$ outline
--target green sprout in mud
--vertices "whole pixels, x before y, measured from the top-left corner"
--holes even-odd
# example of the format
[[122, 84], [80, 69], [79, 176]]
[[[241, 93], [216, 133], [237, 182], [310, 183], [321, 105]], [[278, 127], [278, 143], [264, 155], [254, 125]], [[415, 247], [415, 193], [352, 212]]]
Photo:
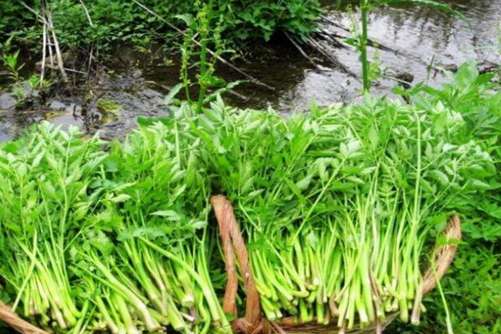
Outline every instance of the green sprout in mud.
[[[28, 99], [31, 97], [30, 91], [45, 92], [51, 87], [52, 83], [50, 80], [43, 80], [39, 74], [32, 74], [28, 79], [24, 79], [20, 72], [25, 68], [25, 63], [20, 62], [20, 51], [18, 50], [12, 53], [6, 52], [2, 55], [1, 60], [6, 70], [7, 75], [12, 84], [10, 88], [17, 101], [17, 105], [22, 105]], [[6, 50], [10, 50], [10, 41], [6, 45]]]
[[106, 114], [118, 115], [119, 112], [121, 108], [120, 104], [112, 100], [104, 98], [102, 98], [97, 101], [97, 108], [101, 113]]
[[104, 124], [112, 122], [117, 119], [119, 115], [122, 108], [122, 106], [118, 103], [110, 99], [105, 98], [101, 98], [97, 101], [96, 105], [97, 109], [101, 115], [101, 120], [102, 124]]
[[13, 53], [6, 53], [2, 56], [2, 60], [3, 64], [7, 70], [8, 76], [14, 83], [21, 81], [20, 71], [24, 68], [24, 64], [19, 64], [19, 55], [20, 51], [19, 50]]

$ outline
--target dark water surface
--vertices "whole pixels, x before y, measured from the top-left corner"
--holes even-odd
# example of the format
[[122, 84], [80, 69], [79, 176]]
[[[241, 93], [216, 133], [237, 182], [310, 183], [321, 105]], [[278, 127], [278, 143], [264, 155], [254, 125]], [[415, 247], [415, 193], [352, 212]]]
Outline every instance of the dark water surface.
[[[462, 17], [450, 15], [433, 8], [421, 7], [377, 8], [370, 15], [370, 38], [378, 46], [369, 48], [370, 59], [378, 63], [383, 75], [375, 84], [372, 91], [380, 95], [390, 95], [397, 82], [395, 78], [412, 75], [413, 83], [424, 82], [436, 86], [448, 79], [443, 70], [451, 70], [466, 61], [474, 60], [485, 65], [501, 63], [501, 0], [459, 0], [449, 2], [462, 13]], [[270, 91], [248, 83], [240, 85], [236, 91], [248, 99], [228, 96], [229, 102], [238, 106], [261, 108], [270, 106], [282, 112], [304, 111], [313, 101], [321, 105], [351, 101], [358, 98], [361, 90], [360, 65], [357, 52], [349, 45], [340, 46], [324, 39], [325, 35], [349, 37], [357, 12], [349, 9], [339, 10], [333, 4], [337, 0], [324, 1], [327, 10], [326, 15], [319, 28], [322, 33], [316, 37], [329, 55], [330, 62], [310, 49], [304, 48], [317, 65], [314, 65], [289, 43], [275, 43], [258, 49], [250, 61], [237, 63], [239, 67], [259, 79], [274, 87], [276, 91]], [[148, 56], [137, 54], [130, 49], [118, 49], [116, 53], [116, 63], [110, 66], [116, 74], [107, 76], [100, 88], [104, 97], [115, 101], [123, 107], [110, 125], [103, 126], [111, 137], [134, 126], [134, 119], [139, 115], [155, 115], [165, 113], [160, 97], [179, 81], [178, 66], [169, 63], [160, 50]], [[45, 118], [65, 126], [70, 124], [83, 125], [78, 109], [83, 96], [76, 96], [72, 98], [64, 97], [48, 102], [46, 107], [30, 110], [0, 110], [0, 142], [17, 135], [27, 125]], [[241, 75], [221, 65], [218, 73], [228, 81], [244, 79]]]
[[[448, 79], [439, 70], [443, 68], [447, 69], [470, 60], [486, 63], [500, 63], [501, 41], [501, 0], [464, 0], [460, 1], [450, 1], [465, 17], [452, 16], [436, 9], [423, 7], [383, 8], [375, 9], [370, 16], [369, 38], [393, 50], [370, 48], [370, 58], [378, 60], [386, 78], [380, 81], [373, 91], [378, 94], [389, 94], [397, 82], [388, 78], [404, 73], [411, 73], [414, 77], [413, 83], [424, 81], [436, 86]], [[248, 70], [267, 83], [277, 88], [277, 93], [250, 89], [246, 91], [253, 98], [250, 104], [260, 106], [269, 104], [283, 111], [303, 110], [314, 100], [320, 104], [325, 105], [341, 101], [349, 101], [357, 97], [361, 91], [360, 72], [360, 65], [357, 53], [351, 47], [341, 48], [332, 46], [328, 49], [341, 65], [323, 63], [320, 69], [314, 67], [294, 50], [289, 50], [290, 54], [284, 54], [284, 50], [278, 50], [274, 58], [269, 62], [248, 65]], [[349, 29], [353, 24], [353, 13], [331, 9], [328, 15], [329, 19]], [[325, 22], [322, 28], [333, 33], [349, 36], [348, 32]], [[434, 71], [427, 71], [431, 63]]]

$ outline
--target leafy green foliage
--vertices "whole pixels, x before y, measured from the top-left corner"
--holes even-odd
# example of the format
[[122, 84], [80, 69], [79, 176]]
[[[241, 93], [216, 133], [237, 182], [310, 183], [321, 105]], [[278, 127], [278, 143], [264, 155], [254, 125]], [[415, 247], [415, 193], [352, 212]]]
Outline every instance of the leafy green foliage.
[[[492, 81], [494, 74], [479, 74], [475, 63], [467, 63], [460, 67], [457, 73], [451, 78], [451, 82], [440, 89], [420, 86], [414, 88], [410, 93], [413, 103], [426, 108], [437, 105], [457, 111], [465, 119], [466, 127], [456, 134], [458, 140], [465, 142], [474, 138], [493, 159], [496, 172], [478, 186], [483, 187], [482, 195], [477, 196], [472, 200], [464, 198], [457, 201], [464, 218], [463, 227], [465, 239], [461, 245], [452, 270], [443, 283], [454, 327], [456, 333], [501, 333], [501, 313], [498, 306], [501, 301], [500, 239], [501, 203], [501, 131], [501, 95], [499, 91], [499, 84]], [[431, 298], [432, 303], [426, 323], [417, 332], [428, 333], [443, 333], [445, 326], [441, 304], [438, 295], [434, 294]], [[474, 175], [481, 175], [485, 172], [476, 168], [471, 171]]]
[[28, 34], [34, 28], [27, 28], [30, 27], [34, 27], [36, 20], [34, 16], [30, 13], [17, 1], [2, 1], [0, 4], [0, 46], [3, 46], [10, 36], [21, 34], [21, 35]]
[[[0, 276], [6, 281], [2, 294], [21, 314], [59, 332], [83, 332], [95, 330], [135, 333], [140, 329], [155, 331], [167, 325], [181, 332], [230, 332], [228, 320], [222, 310], [215, 291], [222, 287], [222, 263], [213, 260], [217, 236], [209, 233], [209, 194], [226, 193], [233, 202], [247, 242], [265, 316], [271, 320], [291, 315], [300, 321], [315, 321], [323, 325], [336, 318], [339, 326], [349, 329], [358, 324], [364, 326], [397, 310], [402, 321], [422, 325], [408, 329], [400, 323], [399, 332], [443, 333], [449, 320], [458, 333], [494, 333], [499, 330], [499, 230], [499, 90], [490, 75], [479, 75], [473, 64], [465, 64], [450, 84], [440, 89], [420, 86], [408, 91], [411, 105], [385, 99], [367, 98], [362, 104], [321, 108], [313, 106], [310, 114], [298, 114], [285, 118], [271, 111], [240, 110], [226, 106], [219, 97], [208, 105], [184, 103], [172, 108], [173, 115], [160, 121], [144, 119], [142, 127], [122, 142], [112, 142], [106, 149], [98, 139], [83, 140], [75, 131], [61, 132], [44, 125], [23, 138], [3, 145], [0, 151], [0, 198], [0, 249], [5, 256], [0, 259]], [[421, 299], [422, 269], [429, 264], [430, 253], [449, 215], [460, 213], [466, 234], [453, 269], [442, 283], [450, 317], [443, 314], [443, 302], [437, 292]]]
[[0, 179], [5, 183], [0, 192], [3, 204], [0, 210], [0, 248], [4, 256], [0, 259], [0, 275], [3, 280], [2, 295], [22, 315], [58, 333], [75, 333], [108, 330], [121, 333], [138, 333], [142, 328], [153, 333], [168, 325], [181, 332], [206, 332], [229, 333], [229, 325], [219, 303], [209, 276], [208, 259], [211, 254], [205, 239], [209, 206], [203, 166], [199, 165], [197, 142], [186, 142], [187, 124], [177, 127], [177, 120], [171, 119], [169, 128], [161, 124], [145, 128], [129, 136], [125, 143], [114, 143], [107, 153], [101, 142], [94, 138], [86, 140], [73, 128], [68, 134], [45, 124], [38, 126], [33, 134], [2, 146], [0, 153]]
[[[339, 316], [338, 325], [351, 329], [357, 321], [366, 325], [378, 317], [384, 320], [385, 312], [400, 311], [401, 320], [418, 322], [419, 307], [420, 264], [431, 250], [425, 245], [438, 236], [449, 214], [463, 211], [464, 202], [471, 202], [485, 189], [482, 184], [496, 173], [495, 165], [487, 152], [470, 137], [466, 141], [456, 136], [468, 126], [458, 113], [439, 104], [424, 108], [415, 108], [384, 100], [367, 100], [363, 105], [325, 109], [313, 108], [312, 114], [292, 116], [286, 120], [275, 114], [255, 111], [239, 111], [214, 102], [201, 118], [196, 130], [207, 146], [206, 158], [214, 176], [213, 186], [229, 195], [246, 230], [253, 267], [266, 316], [271, 320], [291, 315], [301, 322], [316, 321], [323, 325], [334, 315]], [[327, 311], [334, 304], [338, 313]]]
[[[181, 49], [181, 67], [180, 72], [181, 86], [184, 90], [185, 98], [189, 103], [197, 104], [199, 112], [201, 107], [212, 100], [219, 94], [221, 94], [239, 84], [236, 82], [228, 84], [215, 74], [215, 69], [218, 59], [224, 52], [224, 45], [221, 34], [224, 17], [219, 15], [212, 5], [206, 4], [198, 10], [197, 16], [184, 15], [182, 18], [187, 26], [184, 36], [184, 40]], [[172, 100], [181, 89], [175, 86], [166, 98], [166, 104], [173, 102], [179, 102]], [[194, 85], [199, 96], [193, 96], [192, 91]], [[196, 78], [191, 78], [190, 73], [194, 71], [197, 73]], [[210, 49], [212, 43], [214, 51]]]
[[[97, 172], [104, 154], [98, 150], [100, 144], [95, 141], [82, 142], [78, 133], [72, 131], [68, 133], [52, 131], [50, 127], [43, 125], [35, 135], [3, 146], [0, 155], [1, 179], [4, 185], [1, 190], [2, 206], [0, 210], [0, 243], [3, 255], [0, 264], [1, 276], [5, 279], [12, 294], [14, 308], [22, 305], [21, 313], [27, 316], [38, 314], [42, 315], [42, 322], [48, 323], [54, 319], [54, 327], [65, 328], [76, 324], [78, 312], [70, 287], [70, 276], [66, 270], [65, 255], [66, 240], [73, 238], [75, 231], [83, 222], [85, 216], [93, 211], [96, 197], [89, 197], [86, 193], [92, 178]], [[26, 300], [33, 300], [30, 305]], [[53, 318], [49, 319], [50, 310]]]
[[[474, 63], [468, 63], [460, 67], [450, 83], [440, 89], [418, 86], [410, 92], [414, 103], [423, 107], [429, 107], [433, 105], [439, 105], [457, 112], [464, 118], [466, 125], [464, 129], [456, 134], [458, 140], [465, 142], [474, 138], [479, 141], [485, 151], [491, 155], [497, 171], [501, 170], [501, 111], [499, 107], [501, 103], [501, 94], [499, 94], [499, 84], [492, 81], [494, 74], [490, 73], [480, 75]], [[499, 225], [501, 218], [501, 173], [494, 173], [484, 184], [478, 184], [485, 189], [485, 194], [473, 202], [463, 201], [464, 209], [469, 215], [468, 224], [464, 227], [469, 237], [473, 239], [482, 239], [488, 241], [498, 241], [501, 236], [501, 229]], [[484, 170], [475, 170], [472, 175], [486, 175]]]
[[[452, 325], [455, 333], [461, 334], [478, 333], [484, 334], [501, 332], [500, 312], [498, 306], [501, 301], [501, 279], [499, 246], [485, 244], [468, 239], [460, 245], [460, 250], [454, 262], [453, 267], [442, 281], [442, 285], [451, 315]], [[404, 326], [400, 323], [394, 325], [387, 331], [398, 333], [441, 334], [446, 332], [446, 321], [443, 306], [437, 293], [433, 293], [426, 298], [428, 306], [426, 315], [421, 326], [417, 327]]]
[[[468, 244], [464, 244], [461, 249], [462, 254], [455, 260], [454, 267], [446, 278], [443, 283], [452, 317], [453, 325], [456, 333], [462, 334], [471, 333], [501, 333], [500, 309], [496, 306], [501, 303], [501, 264], [499, 250], [493, 245], [483, 245], [467, 240]], [[441, 323], [445, 323], [440, 309], [437, 304], [430, 312], [431, 318], [435, 318]], [[430, 320], [428, 324], [431, 328], [433, 325]]]
[[[148, 46], [150, 42], [174, 31], [163, 20], [182, 27], [184, 23], [180, 16], [196, 16], [199, 9], [207, 5], [212, 7], [217, 13], [216, 17], [222, 17], [221, 33], [231, 46], [238, 46], [247, 41], [255, 39], [269, 40], [275, 32], [283, 30], [302, 37], [306, 36], [314, 27], [314, 23], [320, 11], [319, 0], [258, 1], [238, 0], [216, 0], [192, 1], [176, 0], [172, 1], [148, 0], [140, 2], [160, 15], [161, 19], [152, 15], [133, 2], [116, 0], [100, 0], [84, 1], [93, 25], [89, 23], [82, 5], [79, 1], [63, 0], [49, 0], [53, 13], [55, 27], [63, 47], [79, 48], [93, 44], [101, 48], [120, 42], [125, 42], [142, 47]], [[14, 32], [21, 40], [35, 44], [41, 39], [41, 28], [27, 10], [16, 2], [8, 0], [0, 4], [2, 14], [1, 29], [0, 41]], [[34, 1], [33, 6], [36, 10], [38, 5]]]
[[11, 37], [5, 44], [3, 49], [3, 53], [0, 59], [2, 61], [3, 65], [6, 70], [7, 76], [11, 83], [10, 89], [16, 97], [18, 106], [19, 105], [27, 101], [29, 97], [27, 96], [25, 86], [27, 85], [32, 89], [38, 92], [46, 92], [50, 87], [52, 83], [49, 79], [42, 80], [41, 76], [37, 74], [33, 74], [25, 80], [21, 73], [21, 72], [26, 65], [20, 61], [20, 51], [10, 52], [12, 39]]
[[16, 52], [12, 54], [7, 54], [7, 53], [2, 56], [2, 61], [9, 74], [9, 78], [14, 82], [16, 83], [20, 81], [20, 72], [21, 70], [24, 66], [24, 64], [18, 64], [19, 62], [19, 51]]

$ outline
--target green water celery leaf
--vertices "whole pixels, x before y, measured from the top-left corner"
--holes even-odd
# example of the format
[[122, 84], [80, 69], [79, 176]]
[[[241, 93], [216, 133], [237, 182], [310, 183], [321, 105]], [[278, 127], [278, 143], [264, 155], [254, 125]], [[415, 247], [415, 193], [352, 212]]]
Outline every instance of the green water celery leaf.
[[[461, 215], [465, 237], [453, 273], [445, 279], [443, 287], [450, 304], [450, 320], [471, 329], [477, 326], [458, 316], [464, 301], [472, 317], [496, 327], [494, 303], [499, 299], [496, 245], [500, 235], [500, 95], [496, 86], [467, 63], [452, 83], [440, 89], [421, 86], [408, 92], [411, 104], [368, 96], [359, 104], [312, 107], [310, 113], [282, 116], [270, 110], [240, 110], [227, 105], [216, 96], [207, 107], [185, 103], [172, 108], [170, 118], [140, 120], [140, 127], [123, 140], [105, 144], [95, 138], [85, 139], [74, 128], [67, 133], [46, 124], [36, 127], [25, 136], [0, 147], [0, 234], [2, 297], [21, 315], [57, 333], [88, 333], [98, 331], [118, 333], [158, 332], [166, 329], [182, 333], [231, 333], [230, 318], [219, 303], [226, 283], [216, 223], [211, 220], [209, 198], [213, 194], [225, 194], [232, 202], [246, 242], [264, 316], [271, 321], [290, 316], [299, 322], [334, 323], [347, 330], [387, 319], [389, 314], [397, 313], [402, 323], [443, 321], [437, 301], [420, 295], [424, 267], [430, 266], [432, 247], [449, 243], [440, 235], [452, 213]], [[244, 298], [239, 292], [238, 304], [243, 310]], [[464, 293], [473, 293], [477, 299], [464, 298]], [[473, 279], [477, 271], [483, 282]], [[479, 296], [483, 288], [489, 296]]]

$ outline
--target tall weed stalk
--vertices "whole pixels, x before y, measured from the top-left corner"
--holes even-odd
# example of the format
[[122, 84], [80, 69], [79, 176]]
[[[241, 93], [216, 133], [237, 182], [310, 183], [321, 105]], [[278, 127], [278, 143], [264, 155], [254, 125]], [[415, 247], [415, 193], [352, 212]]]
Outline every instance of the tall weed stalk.
[[378, 6], [393, 5], [401, 5], [403, 4], [428, 6], [451, 13], [458, 14], [457, 12], [452, 9], [449, 5], [432, 0], [360, 0], [359, 4], [361, 15], [360, 21], [361, 29], [361, 33], [355, 38], [356, 42], [356, 46], [359, 52], [362, 69], [363, 89], [364, 93], [369, 92], [371, 87], [371, 65], [368, 56], [368, 52], [367, 48], [369, 39], [368, 34], [369, 29], [368, 25], [369, 15], [372, 9]]
[[[202, 112], [202, 106], [215, 99], [217, 95], [233, 87], [236, 83], [228, 84], [216, 75], [216, 66], [218, 58], [223, 54], [224, 50], [222, 35], [222, 29], [224, 25], [224, 19], [215, 9], [212, 1], [202, 5], [199, 1], [196, 4], [199, 8], [198, 14], [194, 17], [188, 15], [181, 17], [188, 26], [181, 49], [181, 68], [180, 75], [181, 83], [186, 99], [194, 108], [198, 112]], [[194, 80], [190, 72], [196, 72], [196, 80]], [[195, 97], [192, 91], [196, 91]]]

